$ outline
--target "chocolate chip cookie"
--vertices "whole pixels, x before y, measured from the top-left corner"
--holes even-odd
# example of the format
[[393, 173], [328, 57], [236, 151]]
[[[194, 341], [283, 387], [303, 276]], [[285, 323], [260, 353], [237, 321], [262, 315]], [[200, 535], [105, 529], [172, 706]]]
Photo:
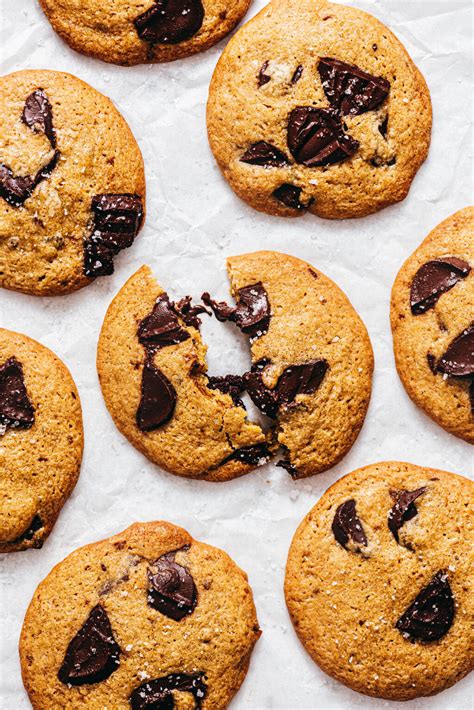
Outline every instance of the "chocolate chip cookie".
[[431, 105], [429, 92], [424, 79], [397, 38], [380, 22], [370, 15], [355, 8], [319, 0], [272, 0], [259, 14], [242, 28], [228, 44], [216, 68], [210, 87], [207, 116], [210, 145], [224, 176], [238, 196], [260, 211], [283, 216], [297, 216], [309, 211], [321, 217], [333, 219], [367, 215], [405, 198], [417, 171], [427, 155], [431, 130]]
[[0, 552], [10, 552], [41, 547], [53, 527], [62, 507], [75, 485], [79, 474], [83, 447], [83, 434], [81, 408], [77, 389], [67, 368], [51, 351], [37, 342], [23, 335], [0, 329], [0, 470], [1, 482], [0, 505]]
[[[304, 261], [276, 252], [259, 252], [229, 258], [227, 264], [236, 306], [216, 301], [206, 292], [201, 299], [220, 321], [231, 321], [250, 338], [253, 364], [250, 372], [210, 378], [206, 373], [205, 350], [199, 331], [199, 315], [207, 308], [192, 305], [188, 297], [174, 304], [144, 266], [126, 283], [109, 308], [101, 332], [98, 351], [98, 371], [106, 404], [119, 430], [152, 461], [179, 475], [223, 481], [243, 474], [281, 450], [279, 464], [295, 478], [312, 475], [333, 466], [348, 452], [361, 429], [370, 399], [373, 357], [367, 330], [344, 294], [332, 281]], [[240, 394], [245, 391], [268, 419], [269, 429], [265, 435], [261, 427], [248, 421]]]
[[74, 76], [60, 72], [41, 70], [24, 70], [0, 78], [2, 125], [0, 131], [0, 286], [35, 295], [60, 295], [85, 286], [97, 277], [113, 273], [115, 256], [123, 249], [131, 246], [143, 222], [145, 195], [144, 167], [140, 151], [129, 128], [110, 100]]
[[285, 594], [288, 608], [298, 636], [312, 658], [327, 673], [358, 692], [394, 700], [406, 700], [436, 693], [452, 685], [470, 672], [473, 664], [471, 623], [473, 614], [472, 571], [474, 543], [473, 524], [473, 483], [463, 476], [405, 463], [385, 462], [362, 468], [340, 479], [325, 493], [299, 526], [290, 548], [286, 571]]
[[78, 549], [54, 568], [37, 589], [27, 612], [20, 639], [20, 656], [24, 683], [34, 710], [86, 707], [90, 710], [106, 708], [140, 710], [147, 708], [201, 708], [205, 710], [224, 710], [238, 690], [246, 675], [253, 648], [260, 635], [252, 593], [245, 574], [224, 551], [194, 540], [185, 530], [165, 522], [137, 523], [113, 537]]
[[448, 431], [474, 444], [474, 207], [468, 207], [456, 213], [437, 226], [403, 265], [393, 286], [391, 304], [391, 323], [397, 371], [410, 398], [435, 421]]
[[53, 28], [72, 48], [84, 54], [93, 56], [104, 61], [124, 65], [132, 65], [147, 62], [165, 62], [181, 58], [205, 50], [215, 44], [228, 34], [247, 12], [251, 0], [80, 0], [40, 0], [41, 5]]

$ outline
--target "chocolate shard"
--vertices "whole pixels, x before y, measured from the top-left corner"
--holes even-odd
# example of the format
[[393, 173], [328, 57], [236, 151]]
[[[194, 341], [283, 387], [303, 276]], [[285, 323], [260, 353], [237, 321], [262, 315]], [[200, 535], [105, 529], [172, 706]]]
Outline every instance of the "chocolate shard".
[[333, 164], [343, 161], [352, 156], [358, 149], [359, 143], [344, 132], [340, 115], [332, 108], [317, 108], [310, 106], [300, 106], [292, 110], [289, 116], [287, 132], [288, 147], [296, 161], [309, 167], [315, 167]]
[[6, 166], [0, 163], [0, 195], [6, 202], [15, 207], [20, 207], [33, 193], [35, 189], [42, 181], [50, 176], [57, 164], [60, 156], [59, 151], [55, 151], [49, 162], [38, 171], [35, 176], [17, 176]]
[[22, 365], [15, 357], [11, 357], [0, 366], [0, 427], [4, 428], [15, 428], [28, 429], [32, 427], [35, 421], [35, 411], [27, 392], [24, 380], [24, 375]]
[[262, 336], [268, 331], [270, 320], [270, 305], [267, 294], [261, 282], [248, 286], [242, 288], [237, 291], [237, 298], [238, 302], [236, 307], [230, 307], [227, 303], [214, 301], [207, 292], [202, 294], [202, 299], [207, 306], [211, 307], [216, 317], [220, 321], [233, 321], [245, 333], [249, 335], [252, 340]]
[[140, 430], [144, 432], [150, 432], [159, 428], [168, 422], [171, 418], [175, 410], [177, 398], [176, 390], [166, 376], [157, 368], [152, 363], [147, 360], [145, 363], [142, 376], [141, 391], [141, 400], [136, 415], [137, 424]]
[[422, 589], [414, 601], [397, 621], [395, 626], [406, 639], [413, 641], [433, 642], [442, 638], [448, 631], [453, 623], [455, 612], [454, 599], [447, 574], [441, 569], [433, 577], [426, 587]]
[[190, 693], [194, 696], [195, 706], [196, 710], [202, 709], [202, 702], [206, 695], [207, 689], [206, 683], [204, 682], [205, 674], [201, 672], [191, 674], [185, 673], [173, 674], [145, 682], [134, 690], [129, 699], [131, 710], [173, 710], [175, 705], [172, 691]]
[[460, 335], [453, 340], [444, 354], [438, 360], [436, 367], [437, 371], [454, 377], [474, 377], [474, 320]]
[[391, 496], [395, 500], [395, 504], [390, 510], [388, 514], [388, 526], [396, 541], [399, 542], [399, 531], [405, 522], [415, 517], [418, 513], [415, 502], [422, 494], [426, 492], [426, 487], [422, 487], [413, 491], [404, 490], [396, 491], [390, 491]]
[[176, 562], [175, 558], [177, 551], [173, 551], [162, 556], [156, 560], [148, 571], [149, 586], [147, 604], [173, 620], [178, 621], [193, 612], [197, 604], [197, 590], [193, 578], [188, 569]]
[[300, 64], [296, 69], [292, 77], [291, 82], [293, 85], [297, 83], [300, 79], [302, 75], [304, 69], [303, 65]]
[[271, 455], [271, 453], [265, 443], [262, 443], [251, 446], [243, 447], [235, 450], [222, 461], [220, 465], [232, 460], [236, 460], [250, 465], [259, 466], [267, 463]]
[[139, 341], [142, 345], [156, 349], [179, 343], [190, 338], [190, 334], [179, 323], [178, 318], [171, 302], [167, 294], [163, 293], [157, 299], [150, 314], [145, 317], [140, 323], [138, 329], [138, 337]]
[[278, 411], [279, 403], [276, 391], [265, 386], [262, 377], [264, 369], [271, 363], [266, 359], [262, 359], [252, 365], [251, 370], [243, 375], [243, 379], [246, 391], [256, 406], [267, 416], [271, 418], [276, 418]]
[[301, 365], [292, 365], [284, 370], [278, 381], [276, 388], [276, 393], [280, 406], [292, 403], [299, 394], [312, 394], [319, 388], [329, 367], [327, 360], [321, 359], [308, 362]]
[[186, 325], [199, 329], [201, 322], [200, 315], [203, 314], [211, 315], [211, 312], [203, 306], [199, 304], [193, 305], [192, 300], [190, 296], [185, 296], [176, 303], [172, 304], [173, 309], [178, 316], [182, 318]]
[[59, 680], [63, 683], [77, 686], [97, 683], [105, 680], [119, 667], [121, 650], [115, 640], [108, 616], [104, 608], [100, 605], [96, 605], [83, 625], [68, 645], [63, 663], [58, 673]]
[[208, 377], [207, 387], [210, 389], [216, 389], [230, 396], [235, 406], [246, 407], [239, 396], [245, 389], [245, 384], [242, 376], [234, 375], [227, 375], [225, 376], [214, 376]]
[[279, 467], [283, 468], [289, 473], [291, 477], [295, 480], [298, 478], [298, 471], [295, 465], [286, 460], [282, 459], [276, 463], [276, 466]]
[[332, 531], [337, 542], [346, 549], [352, 549], [354, 551], [360, 551], [360, 547], [367, 547], [367, 539], [361, 522], [356, 513], [356, 505], [355, 500], [350, 499], [338, 506], [332, 524]]
[[140, 38], [154, 44], [177, 44], [191, 38], [198, 32], [202, 25], [204, 17], [204, 9], [201, 0], [155, 0], [155, 4], [149, 9], [137, 17], [134, 21], [135, 28]]
[[411, 312], [415, 315], [420, 315], [433, 308], [441, 296], [452, 288], [462, 279], [466, 278], [471, 270], [470, 265], [465, 261], [456, 257], [446, 257], [430, 261], [422, 265], [418, 270], [412, 282], [410, 292], [410, 300]]
[[302, 188], [289, 183], [284, 183], [274, 190], [272, 196], [287, 207], [300, 211], [308, 209], [315, 199], [311, 198], [307, 204], [301, 202], [301, 196]]
[[56, 143], [56, 134], [53, 125], [52, 107], [46, 94], [42, 89], [37, 89], [27, 97], [22, 114], [22, 121], [35, 132], [40, 132], [45, 134], [50, 142], [51, 146], [55, 149]]
[[325, 94], [331, 105], [343, 115], [358, 115], [377, 108], [386, 98], [390, 89], [390, 82], [382, 77], [376, 77], [362, 70], [358, 67], [329, 57], [320, 58], [318, 69]]
[[259, 88], [267, 83], [271, 80], [271, 76], [270, 76], [266, 74], [265, 73], [269, 65], [269, 61], [265, 61], [262, 65], [257, 76], [257, 83]]
[[259, 141], [259, 142], [252, 144], [246, 152], [241, 156], [240, 161], [248, 164], [266, 167], [282, 167], [289, 164], [287, 156], [279, 149], [273, 145], [265, 141]]

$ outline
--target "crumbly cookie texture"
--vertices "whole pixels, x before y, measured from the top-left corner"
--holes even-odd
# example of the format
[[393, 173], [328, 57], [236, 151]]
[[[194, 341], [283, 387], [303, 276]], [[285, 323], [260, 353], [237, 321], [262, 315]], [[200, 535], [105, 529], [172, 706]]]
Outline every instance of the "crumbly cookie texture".
[[474, 207], [469, 207], [459, 211], [438, 225], [407, 260], [399, 271], [392, 290], [391, 305], [391, 323], [396, 364], [399, 375], [407, 392], [416, 405], [447, 431], [474, 444]]
[[0, 286], [35, 295], [57, 295], [67, 293], [87, 285], [97, 276], [112, 273], [114, 256], [122, 249], [131, 245], [142, 223], [145, 203], [145, 182], [142, 156], [130, 129], [110, 100], [79, 79], [66, 73], [43, 70], [24, 70], [0, 78], [2, 124], [0, 136]]
[[432, 119], [430, 95], [424, 79], [397, 38], [380, 22], [372, 16], [355, 8], [319, 0], [272, 0], [259, 14], [238, 31], [222, 54], [211, 81], [207, 113], [208, 132], [211, 148], [224, 176], [236, 194], [257, 210], [280, 216], [298, 216], [307, 211], [328, 219], [364, 216], [405, 198], [416, 173], [428, 153]]
[[74, 382], [66, 366], [47, 348], [26, 336], [0, 328], [0, 467], [2, 482], [0, 501], [0, 552], [13, 552], [41, 546], [51, 531], [63, 505], [74, 487], [79, 475], [83, 446], [83, 432], [80, 399]]
[[40, 0], [41, 5], [54, 30], [75, 50], [111, 63], [126, 65], [133, 65], [147, 62], [166, 62], [181, 58], [203, 51], [217, 43], [231, 31], [247, 12], [251, 0], [88, 0]]
[[313, 660], [327, 673], [358, 692], [394, 700], [405, 700], [434, 694], [452, 685], [470, 672], [473, 664], [471, 623], [473, 614], [472, 573], [474, 541], [473, 522], [473, 483], [462, 476], [406, 463], [385, 462], [362, 468], [340, 479], [325, 493], [299, 526], [290, 548], [286, 571], [285, 594], [288, 608], [298, 636]]
[[[185, 530], [165, 522], [136, 523], [118, 535], [78, 549], [56, 566], [37, 588], [26, 615], [20, 639], [20, 655], [23, 679], [34, 710], [68, 708], [134, 710], [154, 706], [220, 710], [226, 708], [244, 680], [253, 648], [260, 634], [252, 593], [245, 574], [224, 551], [194, 540]], [[184, 617], [175, 612], [184, 608]]]

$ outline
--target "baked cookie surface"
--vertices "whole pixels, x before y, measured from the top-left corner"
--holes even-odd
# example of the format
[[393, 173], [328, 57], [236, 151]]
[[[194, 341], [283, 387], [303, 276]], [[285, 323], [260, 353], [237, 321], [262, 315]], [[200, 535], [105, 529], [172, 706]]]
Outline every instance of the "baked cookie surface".
[[221, 550], [196, 541], [183, 529], [165, 522], [135, 523], [114, 537], [78, 549], [56, 566], [37, 588], [26, 615], [21, 635], [20, 652], [23, 680], [34, 709], [71, 708], [141, 710], [149, 707], [218, 710], [225, 708], [239, 688], [247, 672], [252, 650], [260, 634], [252, 593], [244, 572]]
[[358, 692], [395, 700], [406, 700], [439, 692], [468, 674], [473, 664], [471, 623], [473, 614], [472, 573], [474, 542], [473, 517], [473, 482], [459, 475], [399, 462], [383, 462], [357, 470], [339, 480], [325, 493], [299, 526], [291, 545], [286, 569], [285, 594], [288, 608], [298, 636], [313, 660], [327, 673]]
[[[274, 252], [259, 252], [228, 258], [227, 265], [236, 306], [214, 301], [206, 292], [202, 298], [221, 321], [231, 320], [250, 338], [253, 364], [250, 372], [217, 378], [206, 375], [205, 350], [196, 321], [179, 303], [174, 305], [153, 278], [148, 267], [142, 267], [123, 287], [108, 309], [100, 335], [97, 364], [104, 400], [117, 426], [138, 449], [157, 464], [179, 475], [218, 481], [240, 476], [265, 461], [283, 446], [283, 465], [296, 479], [323, 471], [338, 462], [352, 446], [361, 428], [370, 399], [373, 357], [367, 330], [344, 294], [331, 280], [300, 259]], [[259, 409], [271, 419], [266, 435], [260, 425], [249, 422], [239, 394], [245, 390]]]
[[79, 475], [83, 446], [83, 433], [81, 407], [77, 389], [67, 368], [51, 351], [39, 343], [23, 335], [0, 329], [0, 471], [1, 483], [0, 506], [0, 552], [12, 552], [41, 546], [51, 531], [63, 505], [74, 487]]
[[2, 124], [0, 135], [0, 286], [35, 295], [64, 294], [87, 285], [96, 277], [112, 273], [114, 258], [119, 251], [131, 245], [143, 221], [145, 198], [145, 182], [142, 156], [130, 129], [110, 100], [76, 77], [65, 73], [43, 70], [24, 70], [0, 78]]
[[398, 373], [409, 396], [431, 418], [452, 434], [474, 444], [474, 207], [468, 207], [456, 213], [439, 224], [405, 262], [397, 276], [392, 290], [391, 307], [391, 323], [396, 364]]
[[132, 65], [147, 62], [167, 62], [205, 50], [218, 42], [230, 32], [247, 12], [251, 0], [83, 0], [79, 3], [74, 0], [40, 0], [41, 5], [53, 28], [72, 48], [84, 54], [93, 56], [107, 62], [125, 65]]
[[415, 174], [427, 155], [431, 130], [431, 105], [429, 92], [424, 79], [399, 41], [383, 24], [370, 15], [355, 8], [319, 0], [273, 0], [257, 16], [240, 29], [224, 50], [214, 73], [210, 88], [207, 117], [210, 145], [224, 176], [238, 195], [254, 208], [274, 215], [296, 216], [308, 211], [325, 218], [346, 218], [366, 215], [405, 198]]

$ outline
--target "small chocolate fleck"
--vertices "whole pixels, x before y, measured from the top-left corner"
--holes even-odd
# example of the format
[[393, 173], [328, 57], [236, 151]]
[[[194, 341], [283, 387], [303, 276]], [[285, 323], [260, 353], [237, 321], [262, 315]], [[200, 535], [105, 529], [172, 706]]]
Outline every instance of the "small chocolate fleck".
[[288, 122], [288, 146], [292, 155], [298, 163], [313, 167], [328, 165], [343, 161], [351, 157], [357, 150], [360, 143], [344, 132], [340, 115], [337, 111], [331, 108], [317, 108], [310, 106], [300, 106], [291, 111]]
[[462, 279], [466, 278], [472, 269], [469, 264], [463, 260], [456, 257], [446, 257], [430, 261], [422, 265], [418, 270], [412, 282], [410, 292], [410, 303], [412, 315], [419, 315], [424, 313], [434, 307], [441, 296], [452, 288]]
[[407, 640], [416, 641], [431, 642], [439, 640], [447, 633], [453, 622], [455, 613], [454, 599], [447, 574], [441, 570], [436, 573], [427, 586], [421, 590], [414, 601], [397, 621], [395, 626]]
[[115, 640], [108, 616], [104, 608], [100, 605], [96, 605], [83, 625], [68, 645], [63, 663], [58, 673], [59, 680], [63, 683], [77, 686], [87, 684], [93, 684], [106, 680], [120, 665], [119, 658], [121, 651]]
[[325, 94], [331, 105], [343, 115], [358, 115], [377, 108], [386, 98], [390, 89], [390, 83], [382, 77], [377, 77], [365, 72], [358, 67], [329, 57], [324, 57], [319, 61], [318, 68]]
[[190, 296], [185, 296], [176, 303], [172, 303], [172, 307], [176, 314], [182, 318], [186, 325], [199, 329], [201, 322], [200, 315], [203, 314], [211, 315], [211, 313], [203, 306], [199, 304], [193, 305], [192, 300]]
[[194, 697], [196, 710], [202, 709], [202, 703], [207, 691], [207, 687], [204, 681], [206, 676], [203, 672], [190, 674], [186, 673], [178, 673], [148, 681], [142, 684], [133, 691], [129, 699], [132, 710], [171, 710], [175, 707], [173, 695], [173, 691], [191, 693]]
[[189, 39], [197, 33], [202, 25], [204, 17], [204, 10], [201, 0], [155, 0], [155, 4], [151, 8], [140, 15], [133, 22], [140, 38], [153, 44], [176, 44]]
[[24, 380], [24, 375], [22, 365], [15, 357], [11, 357], [4, 363], [0, 367], [0, 427], [28, 429], [33, 426], [35, 419], [35, 411], [27, 392]]
[[242, 376], [229, 374], [225, 376], [214, 376], [208, 377], [207, 387], [210, 389], [216, 389], [225, 394], [228, 394], [232, 399], [234, 405], [246, 408], [239, 395], [245, 390], [245, 384]]
[[176, 344], [190, 338], [190, 334], [179, 323], [178, 318], [171, 302], [167, 294], [163, 293], [157, 299], [152, 310], [140, 323], [138, 329], [138, 338], [140, 343], [146, 347], [157, 349]]
[[292, 77], [291, 82], [292, 84], [296, 84], [300, 79], [302, 75], [304, 69], [303, 65], [300, 64], [296, 69]]
[[234, 321], [241, 331], [249, 335], [252, 340], [262, 336], [268, 331], [270, 320], [270, 305], [267, 294], [261, 282], [258, 283], [248, 286], [242, 288], [237, 291], [237, 307], [232, 307], [224, 302], [217, 302], [213, 300], [207, 292], [202, 294], [202, 299], [207, 306], [211, 307], [216, 317], [220, 321]]
[[271, 453], [266, 444], [262, 443], [251, 446], [243, 447], [235, 450], [222, 461], [220, 465], [232, 460], [236, 460], [251, 465], [263, 465], [269, 460]]
[[298, 478], [298, 473], [297, 469], [295, 465], [286, 460], [282, 459], [276, 463], [276, 466], [279, 467], [283, 468], [289, 473], [291, 477], [295, 480]]
[[259, 141], [259, 142], [252, 144], [246, 152], [241, 156], [240, 161], [248, 164], [266, 167], [282, 167], [289, 164], [289, 162], [286, 156], [281, 150], [265, 141]]
[[144, 432], [154, 431], [168, 422], [171, 418], [175, 409], [177, 398], [176, 390], [166, 376], [157, 368], [152, 363], [146, 360], [143, 370], [141, 388], [141, 400], [136, 415], [137, 424], [140, 430]]
[[427, 359], [428, 365], [432, 373], [435, 374], [437, 373], [436, 363], [436, 359], [434, 355], [431, 353], [427, 353]]
[[332, 524], [332, 531], [337, 542], [347, 549], [349, 544], [355, 547], [358, 552], [358, 548], [367, 546], [367, 539], [361, 522], [356, 513], [356, 505], [355, 500], [350, 499], [338, 506]]
[[302, 190], [302, 188], [289, 183], [284, 183], [274, 190], [272, 194], [275, 198], [287, 207], [300, 211], [308, 209], [310, 205], [314, 202], [314, 198], [311, 198], [306, 204], [302, 203], [300, 199]]
[[474, 376], [474, 321], [460, 335], [453, 340], [444, 354], [438, 359], [437, 366], [437, 371], [455, 377], [470, 377]]
[[427, 487], [422, 487], [413, 491], [406, 490], [394, 491], [389, 491], [395, 502], [394, 506], [390, 510], [388, 514], [388, 526], [398, 544], [399, 542], [399, 531], [406, 521], [408, 521], [415, 517], [418, 513], [415, 503], [418, 497], [425, 493]]
[[[197, 590], [193, 578], [188, 569], [174, 561], [178, 549], [163, 555], [154, 562], [148, 572], [148, 577], [150, 585], [148, 589], [148, 605], [152, 607], [173, 620], [178, 621], [193, 612], [197, 604]], [[180, 549], [189, 549], [185, 547]]]
[[36, 133], [41, 132], [45, 134], [54, 149], [56, 146], [56, 134], [53, 125], [52, 107], [46, 94], [42, 89], [37, 89], [27, 97], [22, 114], [22, 121]]
[[381, 135], [385, 138], [386, 138], [388, 127], [388, 115], [386, 115], [382, 122], [378, 127], [378, 129]]
[[259, 88], [267, 83], [271, 80], [271, 76], [264, 74], [267, 69], [269, 65], [269, 61], [265, 61], [262, 65], [257, 76], [257, 80], [258, 86]]

